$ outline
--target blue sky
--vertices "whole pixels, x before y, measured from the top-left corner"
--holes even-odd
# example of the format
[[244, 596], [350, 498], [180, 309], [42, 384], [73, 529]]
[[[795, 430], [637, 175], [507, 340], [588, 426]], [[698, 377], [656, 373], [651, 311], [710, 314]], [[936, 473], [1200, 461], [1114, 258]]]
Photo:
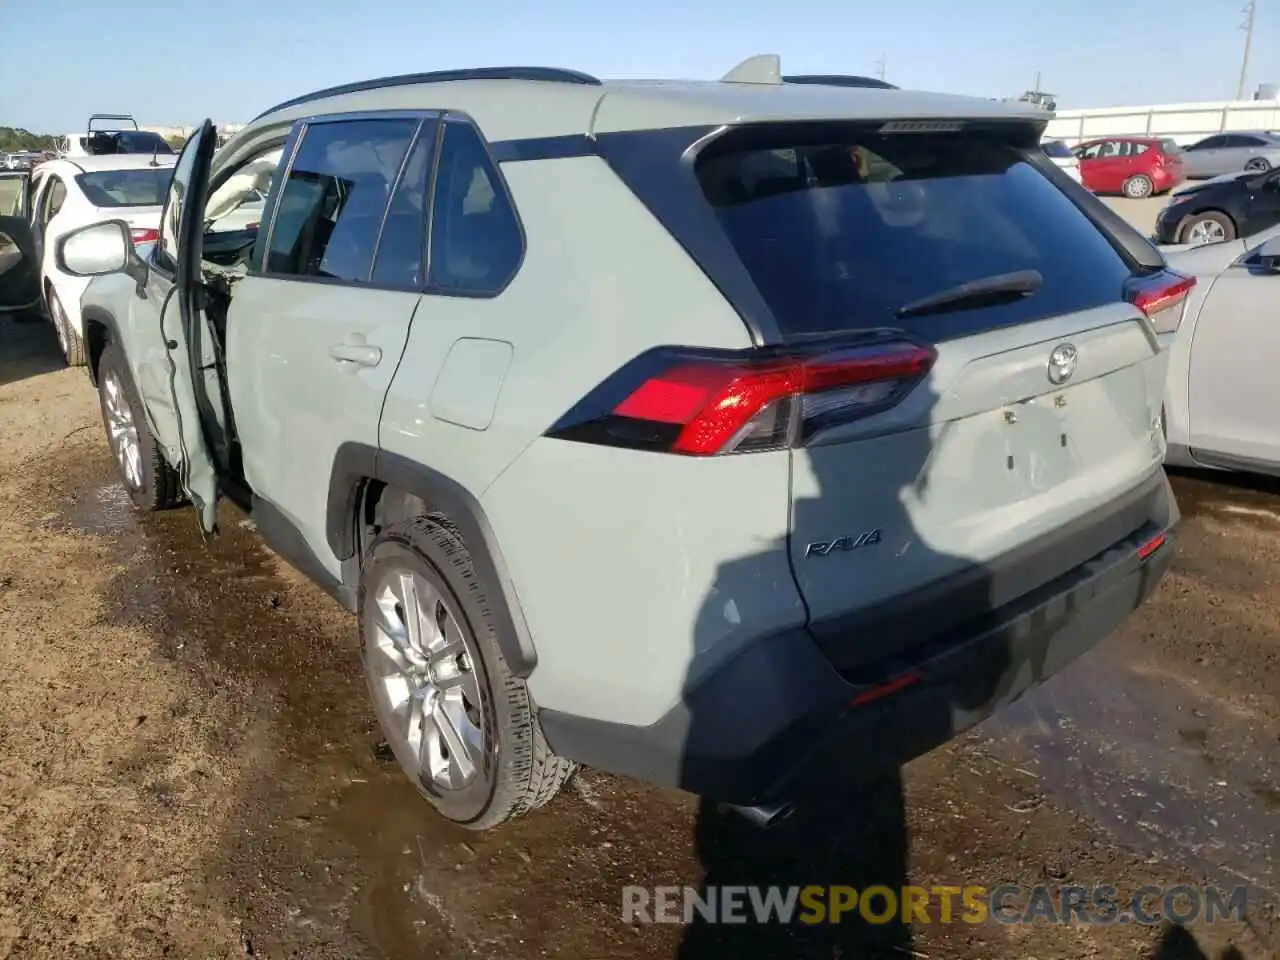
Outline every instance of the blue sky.
[[[626, 3], [616, 0], [482, 0], [472, 3], [435, 0], [310, 0], [299, 4], [258, 0], [113, 0], [0, 0], [5, 34], [28, 40], [8, 45], [0, 64], [0, 123], [55, 134], [80, 129], [91, 112], [131, 112], [144, 124], [190, 125], [208, 116], [216, 122], [245, 121], [275, 102], [323, 86], [388, 74], [473, 65], [544, 64], [575, 67], [604, 77], [667, 76], [712, 78], [752, 53], [779, 53], [787, 72], [874, 73], [877, 57], [885, 55], [888, 79], [902, 86], [987, 96], [1014, 96], [1029, 88], [1040, 70], [1043, 88], [1058, 95], [1060, 108], [1233, 98], [1243, 43], [1241, 0], [912, 0], [907, 4], [864, 0], [654, 0]], [[1263, 81], [1280, 82], [1280, 2], [1260, 0], [1246, 97]]]

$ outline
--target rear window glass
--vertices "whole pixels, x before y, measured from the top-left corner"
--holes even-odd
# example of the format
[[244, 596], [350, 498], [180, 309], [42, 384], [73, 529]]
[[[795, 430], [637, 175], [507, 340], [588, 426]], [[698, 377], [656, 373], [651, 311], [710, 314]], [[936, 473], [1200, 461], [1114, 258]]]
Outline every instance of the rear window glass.
[[1042, 150], [1049, 157], [1057, 159], [1071, 159], [1073, 155], [1070, 150], [1064, 142], [1056, 140], [1042, 142]]
[[[714, 149], [697, 164], [698, 179], [724, 230], [787, 338], [871, 327], [898, 327], [930, 339], [944, 339], [998, 326], [1021, 323], [1119, 301], [1129, 269], [1119, 253], [1074, 203], [1013, 147], [974, 135], [867, 135], [780, 147], [775, 138], [766, 148]], [[976, 280], [1024, 270], [1037, 270], [1044, 280], [1033, 294], [1009, 301], [900, 319], [895, 312], [905, 305]]]
[[1177, 142], [1171, 139], [1165, 138], [1160, 141], [1161, 147], [1163, 152], [1168, 155], [1172, 155], [1181, 152]]
[[163, 203], [166, 190], [173, 174], [173, 167], [102, 171], [80, 174], [75, 179], [91, 204], [97, 207], [159, 206]]

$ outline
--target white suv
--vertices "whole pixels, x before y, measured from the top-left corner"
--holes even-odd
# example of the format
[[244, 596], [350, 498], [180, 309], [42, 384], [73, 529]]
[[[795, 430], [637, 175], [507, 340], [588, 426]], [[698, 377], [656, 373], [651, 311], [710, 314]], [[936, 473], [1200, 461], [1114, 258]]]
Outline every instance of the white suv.
[[[1161, 467], [1163, 363], [1148, 315], [1186, 295], [1156, 249], [1058, 170], [1038, 148], [1047, 115], [1032, 106], [781, 78], [775, 57], [747, 61], [720, 82], [609, 82], [550, 68], [488, 69], [387, 78], [318, 92], [271, 108], [214, 155], [213, 127], [199, 127], [177, 164], [157, 244], [134, 251], [124, 224], [91, 226], [61, 241], [60, 264], [95, 279], [82, 300], [89, 362], [115, 456], [136, 504], [157, 509], [190, 497], [206, 530], [216, 527], [220, 495], [249, 510], [264, 538], [357, 614], [369, 689], [386, 737], [407, 774], [446, 818], [484, 828], [548, 801], [578, 762], [696, 791], [772, 819], [837, 766], [898, 764], [982, 718], [1101, 640], [1154, 590], [1170, 560], [1177, 510]], [[208, 224], [269, 180], [260, 229], [222, 232]]]

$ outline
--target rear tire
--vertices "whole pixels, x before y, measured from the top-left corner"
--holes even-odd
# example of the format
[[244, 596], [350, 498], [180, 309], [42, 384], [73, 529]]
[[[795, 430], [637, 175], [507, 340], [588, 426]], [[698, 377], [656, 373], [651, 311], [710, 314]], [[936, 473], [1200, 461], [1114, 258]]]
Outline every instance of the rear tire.
[[503, 599], [488, 595], [455, 528], [442, 515], [434, 514], [390, 525], [372, 543], [361, 569], [358, 608], [361, 653], [371, 696], [384, 736], [407, 776], [443, 817], [472, 830], [488, 829], [541, 806], [554, 797], [571, 776], [576, 765], [552, 754], [544, 740], [524, 681], [512, 674], [502, 654], [491, 609]]
[[1198, 245], [1235, 240], [1237, 233], [1235, 223], [1227, 214], [1219, 211], [1205, 211], [1187, 216], [1180, 225], [1178, 231], [1178, 239], [1180, 243]]
[[49, 286], [47, 296], [50, 319], [56, 331], [60, 347], [68, 365], [73, 367], [84, 366], [86, 362], [86, 350], [81, 336], [72, 328], [54, 288]]
[[1134, 175], [1124, 182], [1122, 189], [1124, 196], [1133, 199], [1141, 199], [1149, 197], [1154, 193], [1154, 183], [1150, 178], [1144, 175]]
[[134, 504], [144, 510], [153, 511], [168, 509], [182, 504], [185, 500], [179, 475], [166, 461], [146, 422], [143, 405], [133, 382], [123, 353], [115, 344], [109, 343], [104, 349], [98, 364], [98, 387], [101, 406], [109, 443], [124, 485]]

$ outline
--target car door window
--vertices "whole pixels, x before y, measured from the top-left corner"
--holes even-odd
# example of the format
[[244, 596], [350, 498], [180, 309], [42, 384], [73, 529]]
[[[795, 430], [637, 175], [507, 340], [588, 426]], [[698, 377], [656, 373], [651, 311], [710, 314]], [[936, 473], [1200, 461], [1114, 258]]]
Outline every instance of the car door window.
[[1224, 146], [1225, 137], [1219, 136], [1213, 136], [1192, 145], [1186, 149], [1194, 151], [1217, 149]]
[[429, 283], [435, 292], [496, 295], [511, 281], [524, 255], [524, 234], [503, 180], [476, 129], [466, 122], [450, 121], [446, 123], [433, 196]]
[[392, 197], [378, 242], [371, 280], [376, 285], [400, 288], [418, 288], [423, 282], [428, 204], [429, 178], [436, 145], [438, 125], [433, 121], [424, 124], [412, 148]]
[[268, 243], [266, 271], [271, 274], [361, 282], [369, 281], [375, 247], [392, 188], [419, 123], [418, 119], [362, 119], [311, 124], [305, 129], [282, 190]]
[[1104, 159], [1118, 157], [1121, 151], [1121, 144], [1116, 141], [1108, 141], [1103, 144], [1098, 157]]
[[1097, 159], [1102, 148], [1103, 144], [1101, 143], [1095, 143], [1087, 146], [1083, 151], [1081, 155], [1081, 159]]
[[67, 192], [65, 183], [55, 175], [50, 175], [50, 181], [45, 192], [45, 198], [39, 220], [41, 226], [46, 226], [61, 209], [65, 201]]

